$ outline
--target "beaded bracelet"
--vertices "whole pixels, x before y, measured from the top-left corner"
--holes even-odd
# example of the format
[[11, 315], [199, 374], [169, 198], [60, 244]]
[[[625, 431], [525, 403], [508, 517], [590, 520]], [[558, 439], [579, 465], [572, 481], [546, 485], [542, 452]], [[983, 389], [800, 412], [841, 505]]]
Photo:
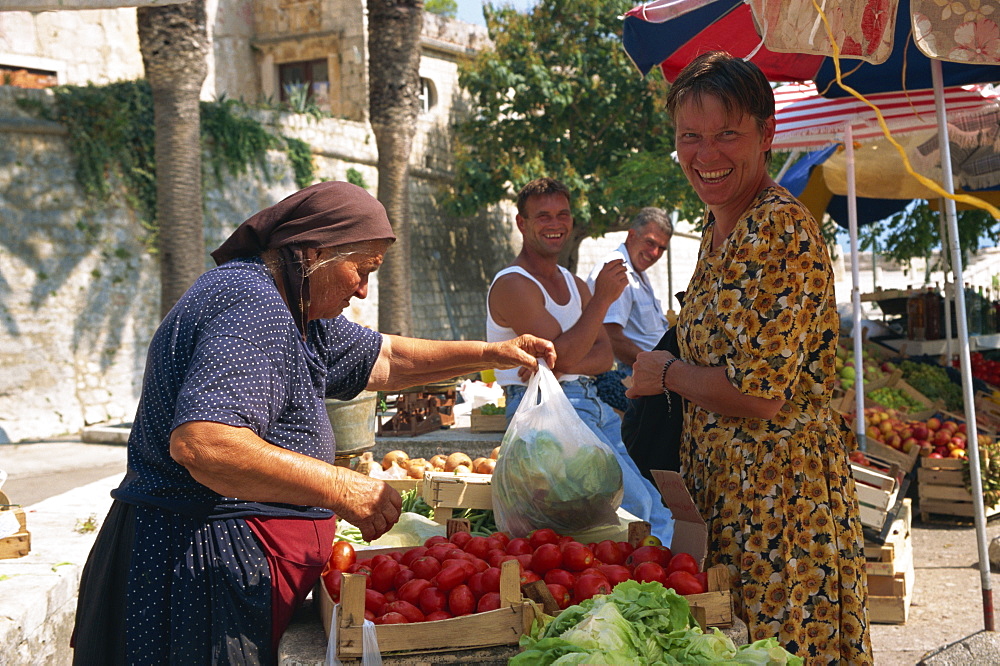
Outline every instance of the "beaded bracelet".
[[668, 409], [672, 407], [671, 403], [670, 390], [667, 388], [665, 383], [667, 370], [674, 362], [680, 360], [676, 357], [672, 357], [665, 362], [663, 368], [661, 378], [661, 385], [667, 400]]

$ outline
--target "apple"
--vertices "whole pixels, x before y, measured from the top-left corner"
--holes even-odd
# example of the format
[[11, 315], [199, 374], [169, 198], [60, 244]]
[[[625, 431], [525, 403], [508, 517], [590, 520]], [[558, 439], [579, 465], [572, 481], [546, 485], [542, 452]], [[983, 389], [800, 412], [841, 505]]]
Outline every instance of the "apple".
[[957, 448], [965, 449], [966, 442], [960, 438], [954, 437], [949, 440], [947, 445], [950, 450]]
[[866, 429], [866, 434], [868, 438], [875, 439], [881, 441], [882, 437], [882, 433], [877, 426], [870, 425]]
[[952, 433], [958, 431], [958, 424], [954, 421], [949, 420], [942, 423], [941, 429], [946, 430]]
[[928, 458], [937, 459], [941, 459], [945, 457], [940, 453], [936, 451], [934, 451], [927, 456]]
[[932, 417], [927, 420], [925, 424], [928, 429], [934, 431], [938, 430], [942, 424], [940, 420], [936, 417]]
[[887, 436], [884, 443], [885, 443], [894, 448], [900, 449], [902, 444], [902, 438], [897, 434], [894, 433]]
[[935, 446], [934, 453], [938, 454], [938, 457], [946, 457], [950, 452], [946, 446]]
[[910, 453], [913, 448], [919, 446], [914, 438], [910, 437], [902, 441], [899, 448], [905, 453]]
[[933, 445], [929, 441], [924, 440], [924, 441], [919, 442], [920, 452], [920, 457], [929, 457], [930, 454], [933, 453], [934, 449]]
[[964, 449], [956, 448], [949, 452], [948, 457], [956, 459], [962, 459], [966, 458], [966, 453]]
[[949, 431], [942, 428], [941, 430], [936, 431], [932, 440], [936, 446], [943, 446], [947, 444], [951, 439], [951, 435]]
[[964, 423], [962, 423], [958, 425], [958, 432], [962, 433], [964, 436], [967, 432], [967, 425]]
[[918, 440], [927, 440], [929, 436], [928, 428], [925, 424], [917, 422], [913, 425], [912, 432], [913, 437]]

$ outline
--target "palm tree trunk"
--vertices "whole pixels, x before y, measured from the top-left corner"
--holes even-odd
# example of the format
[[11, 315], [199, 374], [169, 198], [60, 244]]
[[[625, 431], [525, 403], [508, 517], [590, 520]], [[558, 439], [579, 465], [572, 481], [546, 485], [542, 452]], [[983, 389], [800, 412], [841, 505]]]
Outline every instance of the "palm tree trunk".
[[201, 181], [200, 91], [207, 73], [208, 34], [204, 0], [191, 0], [183, 4], [137, 9], [139, 43], [147, 76], [152, 90], [154, 113], [158, 240], [161, 282], [161, 316], [166, 314], [205, 269], [205, 257]]
[[423, 22], [423, 4], [421, 0], [368, 0], [369, 20], [369, 83], [370, 119], [378, 150], [378, 198], [385, 206], [397, 239], [386, 255], [379, 273], [379, 331], [412, 336], [412, 311], [410, 253], [410, 225], [408, 164], [419, 110], [419, 78], [420, 38]]

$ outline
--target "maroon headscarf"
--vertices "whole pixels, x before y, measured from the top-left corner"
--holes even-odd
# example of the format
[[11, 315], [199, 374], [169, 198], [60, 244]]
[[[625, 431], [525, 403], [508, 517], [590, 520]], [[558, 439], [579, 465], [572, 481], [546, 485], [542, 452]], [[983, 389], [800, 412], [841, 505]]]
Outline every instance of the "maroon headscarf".
[[270, 249], [277, 249], [283, 258], [284, 279], [288, 303], [300, 332], [305, 335], [307, 319], [304, 304], [309, 298], [309, 280], [303, 276], [303, 248], [324, 248], [365, 241], [396, 240], [383, 205], [362, 188], [346, 182], [328, 181], [310, 186], [291, 195], [278, 203], [255, 214], [242, 223], [224, 243], [211, 254], [218, 266], [237, 257], [257, 256]]

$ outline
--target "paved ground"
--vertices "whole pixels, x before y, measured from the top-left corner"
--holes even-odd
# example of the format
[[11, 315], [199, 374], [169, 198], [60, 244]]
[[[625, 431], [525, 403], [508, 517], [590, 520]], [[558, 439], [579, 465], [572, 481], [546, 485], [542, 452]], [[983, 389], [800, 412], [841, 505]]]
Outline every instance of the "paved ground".
[[[902, 625], [872, 625], [872, 635], [877, 665], [898, 666], [922, 663], [944, 666], [963, 664], [1000, 664], [1000, 633], [984, 632], [983, 597], [974, 527], [922, 523], [916, 511], [912, 532], [916, 579], [908, 621]], [[74, 532], [73, 523], [86, 520], [92, 512], [102, 519], [109, 503], [108, 494], [126, 468], [124, 445], [85, 443], [77, 439], [60, 440], [0, 446], [0, 467], [10, 475], [2, 489], [13, 501], [27, 506], [29, 528], [33, 533], [32, 556], [18, 560], [0, 560], [0, 585], [12, 585], [14, 580], [21, 588], [16, 598], [32, 604], [31, 576], [6, 578], [29, 564], [39, 564], [33, 556], [49, 557], [52, 569], [85, 556], [86, 537]], [[0, 588], [0, 625], [0, 654], [4, 654], [5, 623], [15, 614], [6, 606], [15, 601]], [[995, 609], [1000, 607], [1000, 574], [990, 574]], [[989, 539], [1000, 536], [1000, 519], [988, 524]], [[50, 526], [49, 516], [62, 513], [62, 525]], [[35, 659], [7, 663], [40, 663]], [[40, 529], [45, 521], [45, 529], [32, 530], [34, 520]], [[67, 541], [66, 549], [60, 548], [60, 540]], [[50, 584], [40, 577], [38, 586]], [[469, 436], [455, 431], [452, 437]], [[48, 663], [64, 663], [58, 658]]]

